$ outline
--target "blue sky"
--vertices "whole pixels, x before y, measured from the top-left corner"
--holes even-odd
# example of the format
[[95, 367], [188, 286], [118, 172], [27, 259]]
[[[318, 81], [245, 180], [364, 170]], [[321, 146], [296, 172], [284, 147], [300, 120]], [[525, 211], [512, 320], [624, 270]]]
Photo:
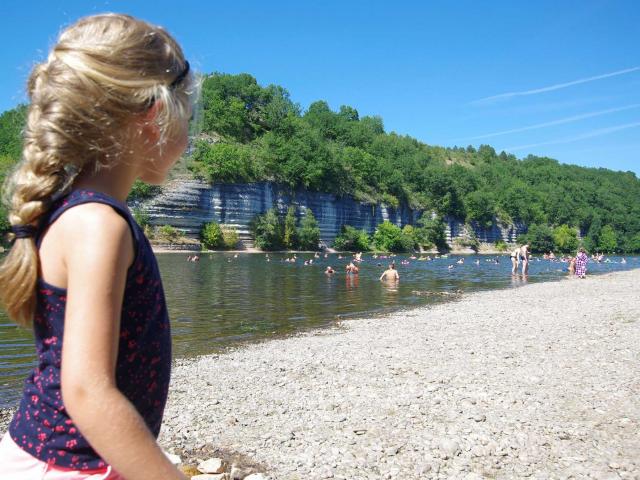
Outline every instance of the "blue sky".
[[251, 73], [262, 85], [273, 83], [284, 86], [304, 109], [314, 100], [325, 99], [334, 110], [345, 104], [356, 107], [361, 115], [381, 115], [387, 130], [410, 135], [428, 144], [454, 146], [487, 144], [523, 157], [530, 154], [551, 156], [561, 162], [640, 173], [640, 2], [634, 0], [607, 1], [601, 0], [516, 2], [512, 1], [330, 1], [318, 2], [290, 1], [251, 2], [239, 1], [85, 1], [47, 1], [3, 2], [0, 7], [3, 74], [0, 78], [0, 112], [25, 101], [24, 86], [33, 63], [44, 59], [59, 30], [83, 15], [108, 11], [129, 13], [166, 27], [181, 42], [191, 63], [203, 72]]

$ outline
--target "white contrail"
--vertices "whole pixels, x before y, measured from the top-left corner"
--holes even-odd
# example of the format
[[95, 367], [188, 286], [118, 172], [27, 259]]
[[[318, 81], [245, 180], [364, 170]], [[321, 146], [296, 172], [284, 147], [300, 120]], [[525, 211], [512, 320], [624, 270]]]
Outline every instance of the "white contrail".
[[575, 85], [589, 82], [607, 78], [633, 72], [640, 70], [640, 66], [630, 68], [586, 78], [580, 79], [573, 81], [525, 91], [509, 92], [487, 97], [472, 101], [471, 104], [479, 105], [489, 103], [494, 100], [503, 99], [519, 96], [524, 96], [536, 94], [560, 89]]
[[616, 126], [599, 129], [576, 136], [572, 137], [567, 137], [562, 139], [551, 141], [505, 148], [503, 149], [506, 151], [514, 151], [549, 145], [568, 143], [604, 135], [618, 131], [636, 127], [640, 127], [640, 122], [635, 122], [631, 123]]
[[632, 109], [640, 107], [640, 104], [633, 104], [625, 106], [619, 107], [573, 116], [544, 123], [537, 124], [524, 127], [496, 132], [467, 138], [463, 140], [473, 140], [482, 139], [531, 130], [578, 121], [584, 119], [621, 111]]

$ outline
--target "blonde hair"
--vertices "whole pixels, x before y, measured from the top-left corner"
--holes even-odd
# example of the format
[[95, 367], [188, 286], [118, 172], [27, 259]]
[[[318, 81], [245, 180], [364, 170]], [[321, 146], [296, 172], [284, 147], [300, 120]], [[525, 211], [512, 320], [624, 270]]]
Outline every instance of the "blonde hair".
[[[7, 181], [4, 190], [4, 201], [8, 208], [10, 225], [29, 225], [35, 227], [54, 200], [69, 190], [77, 174], [92, 169], [107, 168], [123, 158], [131, 137], [128, 126], [135, 115], [143, 113], [156, 102], [162, 102], [156, 120], [161, 133], [160, 143], [190, 114], [189, 95], [194, 84], [192, 74], [181, 80], [188, 68], [180, 46], [165, 30], [129, 16], [118, 14], [102, 14], [83, 18], [62, 32], [46, 61], [34, 67], [28, 81], [28, 93], [31, 100], [25, 125], [22, 160]], [[0, 267], [0, 299], [10, 317], [18, 323], [27, 326], [31, 323], [35, 307], [35, 286], [38, 274], [38, 254], [34, 238], [15, 238], [12, 248]]]

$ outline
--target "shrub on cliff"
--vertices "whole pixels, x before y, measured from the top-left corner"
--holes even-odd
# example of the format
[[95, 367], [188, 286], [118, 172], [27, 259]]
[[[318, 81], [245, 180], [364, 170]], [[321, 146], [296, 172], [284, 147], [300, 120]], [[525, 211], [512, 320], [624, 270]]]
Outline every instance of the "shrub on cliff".
[[296, 226], [295, 206], [289, 206], [287, 212], [284, 223], [283, 244], [286, 249], [294, 249], [298, 247], [298, 232]]
[[190, 168], [196, 176], [203, 178], [210, 182], [247, 183], [255, 180], [254, 165], [249, 147], [241, 144], [221, 143], [210, 144], [205, 141], [197, 141], [195, 150]]
[[299, 241], [299, 248], [303, 250], [317, 250], [320, 239], [320, 230], [317, 222], [311, 210], [307, 208], [305, 216], [301, 219], [299, 228], [297, 232]]
[[414, 240], [399, 227], [388, 221], [385, 221], [378, 225], [373, 236], [373, 244], [376, 250], [388, 252], [404, 252], [413, 250]]
[[445, 225], [443, 219], [437, 216], [432, 218], [430, 214], [424, 213], [417, 223], [418, 226], [416, 236], [418, 241], [418, 245], [425, 249], [430, 249], [435, 246], [438, 250], [447, 250], [448, 246], [446, 242]]
[[263, 250], [278, 250], [283, 248], [283, 226], [280, 218], [274, 208], [261, 215], [257, 215], [252, 221], [250, 227], [255, 240], [255, 246]]
[[222, 229], [217, 222], [211, 222], [203, 225], [201, 232], [201, 240], [204, 247], [208, 249], [216, 249], [224, 247], [224, 238]]
[[161, 187], [157, 185], [151, 185], [143, 182], [139, 180], [136, 180], [133, 185], [128, 197], [128, 201], [138, 201], [150, 198], [160, 193]]
[[502, 240], [497, 240], [494, 244], [495, 249], [499, 252], [506, 252], [508, 249], [508, 245]]
[[466, 232], [460, 237], [455, 239], [454, 243], [459, 247], [467, 248], [471, 248], [474, 252], [478, 252], [480, 243], [471, 224], [465, 224]]
[[180, 237], [180, 232], [174, 227], [170, 225], [163, 225], [157, 228], [155, 236], [157, 240], [164, 241], [170, 243], [176, 243]]
[[149, 216], [144, 211], [139, 208], [134, 208], [133, 211], [133, 216], [137, 224], [144, 230], [149, 224]]
[[222, 226], [221, 228], [222, 232], [223, 242], [224, 247], [228, 249], [232, 249], [236, 248], [239, 241], [239, 237], [237, 232], [235, 228], [227, 226]]
[[366, 251], [370, 250], [370, 238], [365, 230], [359, 230], [349, 225], [342, 225], [340, 234], [335, 239], [333, 245], [335, 249], [343, 251]]

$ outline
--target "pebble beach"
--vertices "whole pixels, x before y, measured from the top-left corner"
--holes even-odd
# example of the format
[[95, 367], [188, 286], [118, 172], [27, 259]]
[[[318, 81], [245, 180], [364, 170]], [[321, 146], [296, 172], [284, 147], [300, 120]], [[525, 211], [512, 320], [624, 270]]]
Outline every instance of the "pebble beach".
[[271, 479], [415, 479], [550, 478], [640, 479], [640, 269], [578, 279], [568, 279], [463, 295], [449, 302], [373, 318], [344, 321], [333, 327], [235, 348], [226, 353], [176, 361], [160, 442], [167, 452], [180, 454], [184, 461], [196, 463], [216, 451]]

